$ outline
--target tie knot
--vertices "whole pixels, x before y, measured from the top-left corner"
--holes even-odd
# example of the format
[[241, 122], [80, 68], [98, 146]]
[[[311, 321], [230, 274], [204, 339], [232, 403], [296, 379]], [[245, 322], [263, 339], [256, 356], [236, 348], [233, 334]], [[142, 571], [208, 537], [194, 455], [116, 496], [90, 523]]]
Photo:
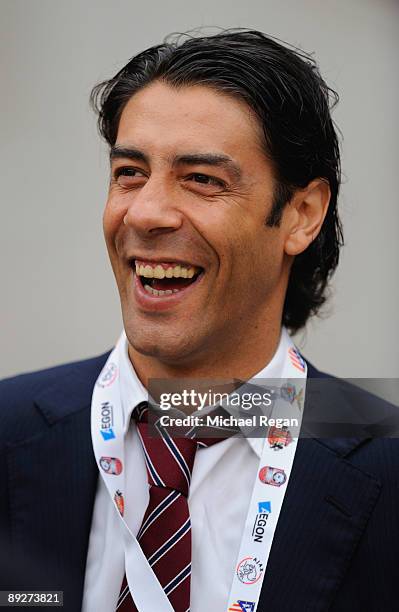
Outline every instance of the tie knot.
[[179, 435], [173, 435], [165, 428], [160, 426], [159, 420], [161, 416], [158, 411], [149, 406], [147, 402], [143, 402], [134, 409], [132, 416], [136, 421], [138, 433], [144, 450], [149, 484], [155, 486], [164, 487], [180, 491], [184, 496], [188, 496], [195, 456], [198, 447], [208, 447], [236, 433], [238, 429], [222, 430], [220, 428], [204, 427], [195, 428], [189, 427], [185, 429], [179, 428]]
[[188, 498], [188, 493], [197, 445], [197, 441], [193, 439], [184, 437], [178, 438], [172, 438], [166, 430], [158, 425], [160, 415], [148, 407], [148, 403], [142, 403], [136, 407], [132, 414], [136, 422], [139, 436], [144, 450], [149, 485], [177, 490]]
[[140, 403], [136, 406], [132, 412], [131, 418], [137, 422], [135, 423], [144, 422], [148, 422], [149, 405], [146, 401]]

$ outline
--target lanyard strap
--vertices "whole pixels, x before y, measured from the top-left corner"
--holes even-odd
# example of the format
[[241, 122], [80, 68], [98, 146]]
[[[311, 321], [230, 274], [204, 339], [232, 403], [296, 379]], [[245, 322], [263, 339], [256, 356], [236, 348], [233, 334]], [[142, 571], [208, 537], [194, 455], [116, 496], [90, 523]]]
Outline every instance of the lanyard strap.
[[[126, 483], [125, 478], [125, 462], [122, 407], [119, 378], [120, 374], [120, 353], [123, 348], [124, 335], [123, 333], [98, 378], [93, 391], [91, 417], [91, 429], [93, 448], [99, 470], [120, 518], [128, 534], [128, 544], [125, 548], [126, 576], [139, 612], [174, 612], [171, 605], [137, 540], [124, 519]], [[292, 437], [287, 429], [269, 428], [268, 435], [264, 442], [234, 573], [227, 610], [242, 610], [246, 612], [255, 612], [276, 526], [289, 479], [297, 445], [297, 439]], [[283, 371], [281, 393], [273, 407], [272, 418], [296, 419], [299, 432], [302, 418], [299, 403], [292, 399], [304, 394], [306, 379], [306, 364], [293, 344], [288, 345]]]
[[[267, 438], [264, 440], [263, 447], [249, 506], [239, 552], [237, 559], [228, 602], [228, 611], [255, 612], [257, 606], [277, 524], [291, 472], [297, 445], [297, 438], [292, 438], [288, 429], [284, 428], [269, 427]], [[278, 399], [273, 408], [272, 419], [296, 419], [299, 427], [302, 416], [298, 407], [290, 403], [288, 399]], [[283, 388], [292, 388], [293, 384], [286, 381]], [[300, 384], [303, 391], [306, 378], [302, 378]], [[295, 385], [295, 397], [298, 390], [298, 380]]]

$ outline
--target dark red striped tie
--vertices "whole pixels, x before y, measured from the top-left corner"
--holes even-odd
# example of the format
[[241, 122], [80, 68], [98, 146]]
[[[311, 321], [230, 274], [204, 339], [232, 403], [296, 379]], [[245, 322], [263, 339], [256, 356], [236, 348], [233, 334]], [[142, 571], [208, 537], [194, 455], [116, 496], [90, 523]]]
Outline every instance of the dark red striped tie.
[[[190, 607], [191, 543], [191, 528], [188, 503], [188, 495], [195, 455], [198, 446], [210, 446], [223, 438], [172, 437], [162, 428], [162, 436], [149, 435], [148, 422], [154, 423], [159, 417], [148, 411], [148, 404], [142, 404], [134, 410], [139, 435], [144, 450], [148, 477], [150, 499], [137, 538], [146, 557], [171, 603], [175, 612], [188, 612]], [[117, 606], [117, 612], [132, 612], [136, 610], [125, 576], [122, 585]], [[236, 431], [224, 432], [224, 438]]]

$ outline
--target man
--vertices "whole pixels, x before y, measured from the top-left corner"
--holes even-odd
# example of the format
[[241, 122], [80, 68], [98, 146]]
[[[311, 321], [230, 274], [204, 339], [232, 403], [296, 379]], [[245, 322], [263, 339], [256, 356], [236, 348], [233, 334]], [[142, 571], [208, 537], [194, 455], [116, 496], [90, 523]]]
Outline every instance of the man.
[[[238, 611], [397, 610], [396, 584], [398, 533], [397, 451], [395, 442], [363, 436], [294, 440], [287, 429], [266, 439], [229, 436], [215, 442], [203, 436], [150, 438], [146, 423], [159, 416], [146, 402], [151, 380], [297, 378], [299, 382], [322, 376], [297, 352], [286, 330], [298, 331], [324, 302], [327, 283], [338, 262], [342, 235], [337, 209], [340, 174], [339, 148], [329, 109], [330, 91], [310, 59], [253, 30], [167, 43], [147, 50], [132, 59], [114, 78], [94, 88], [92, 99], [99, 114], [99, 128], [110, 147], [111, 181], [104, 216], [105, 239], [121, 299], [124, 333], [111, 354], [2, 382], [1, 443], [4, 476], [0, 485], [2, 590], [63, 590], [65, 609], [89, 612], [119, 610]], [[352, 409], [344, 387], [334, 397], [334, 407], [351, 421]], [[305, 414], [311, 407], [307, 393]]]

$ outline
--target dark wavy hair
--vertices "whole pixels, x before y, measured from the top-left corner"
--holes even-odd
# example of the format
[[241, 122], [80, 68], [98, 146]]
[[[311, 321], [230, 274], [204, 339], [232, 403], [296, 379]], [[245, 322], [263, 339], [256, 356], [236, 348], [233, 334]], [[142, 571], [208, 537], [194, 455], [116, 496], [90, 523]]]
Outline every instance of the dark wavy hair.
[[342, 228], [337, 209], [337, 201], [341, 177], [339, 143], [330, 112], [338, 101], [338, 96], [324, 81], [313, 58], [298, 49], [290, 47], [255, 30], [225, 30], [211, 36], [174, 35], [167, 38], [163, 44], [151, 47], [135, 56], [112, 78], [95, 86], [91, 93], [91, 103], [98, 115], [99, 132], [111, 147], [115, 144], [121, 114], [128, 100], [138, 91], [155, 80], [161, 80], [175, 87], [201, 84], [244, 101], [256, 114], [263, 129], [265, 153], [273, 165], [275, 177], [274, 199], [272, 209], [265, 223], [270, 226], [278, 226], [284, 209], [296, 190], [305, 187], [312, 179], [320, 178], [328, 182], [331, 192], [329, 208], [320, 233], [304, 252], [296, 257], [292, 266], [283, 311], [283, 323], [293, 332], [303, 327], [310, 316], [316, 313], [325, 301], [328, 282], [338, 263], [339, 250], [343, 243]]

